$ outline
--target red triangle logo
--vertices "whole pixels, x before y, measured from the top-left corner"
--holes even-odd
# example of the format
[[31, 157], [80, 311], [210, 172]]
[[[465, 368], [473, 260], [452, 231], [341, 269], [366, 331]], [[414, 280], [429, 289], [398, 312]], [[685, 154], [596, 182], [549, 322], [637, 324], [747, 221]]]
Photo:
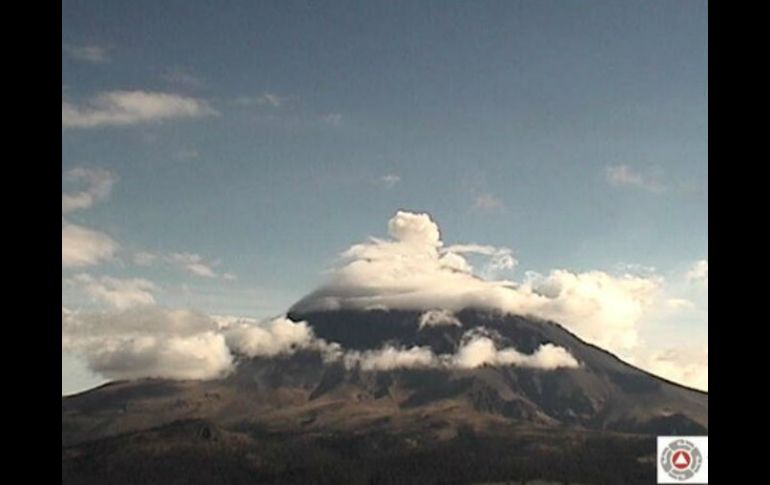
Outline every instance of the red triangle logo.
[[687, 468], [690, 464], [691, 459], [689, 454], [684, 451], [680, 450], [675, 452], [672, 458], [672, 463], [675, 467], [679, 469], [683, 469]]

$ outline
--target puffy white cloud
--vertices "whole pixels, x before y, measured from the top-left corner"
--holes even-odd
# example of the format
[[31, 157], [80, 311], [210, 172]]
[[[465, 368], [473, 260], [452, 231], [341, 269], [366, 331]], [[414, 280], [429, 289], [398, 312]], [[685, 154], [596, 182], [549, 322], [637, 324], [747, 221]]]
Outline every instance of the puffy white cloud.
[[83, 356], [90, 369], [103, 376], [114, 379], [129, 379], [147, 377], [182, 379], [207, 379], [223, 376], [232, 369], [232, 356], [225, 342], [224, 336], [218, 333], [216, 323], [208, 316], [189, 310], [170, 310], [157, 307], [143, 307], [124, 311], [83, 313], [62, 308], [62, 349]]
[[131, 125], [146, 122], [154, 122], [174, 119], [195, 118], [219, 114], [203, 100], [170, 93], [138, 91], [111, 91], [97, 95], [87, 103], [79, 106], [62, 99], [62, 128], [91, 128], [105, 126]]
[[432, 220], [428, 214], [420, 214], [403, 211], [399, 211], [388, 221], [388, 230], [391, 237], [400, 242], [420, 246], [438, 247], [442, 245], [438, 225]]
[[102, 169], [94, 169], [76, 168], [65, 173], [64, 178], [66, 182], [82, 182], [88, 186], [82, 191], [62, 194], [62, 214], [67, 213], [77, 210], [89, 208], [97, 201], [106, 198], [110, 193], [117, 177], [112, 172]]
[[251, 357], [272, 357], [291, 354], [300, 349], [309, 348], [317, 350], [328, 360], [340, 359], [342, 355], [339, 345], [316, 338], [306, 322], [294, 322], [284, 317], [261, 321], [244, 317], [210, 316], [189, 309], [168, 309], [156, 306], [141, 306], [119, 311], [79, 312], [62, 307], [62, 350], [82, 357], [92, 371], [108, 378], [123, 379], [158, 377], [177, 379], [208, 379], [221, 377], [233, 370], [235, 354]]
[[637, 343], [639, 326], [646, 310], [650, 308], [659, 292], [661, 283], [659, 279], [626, 275], [617, 277], [598, 271], [575, 273], [563, 270], [554, 270], [546, 276], [530, 274], [527, 281], [520, 290], [536, 296], [527, 303], [528, 311], [539, 316], [562, 323], [583, 338], [611, 350], [627, 349], [635, 347]]
[[468, 369], [484, 365], [499, 366], [521, 366], [548, 369], [578, 366], [577, 361], [564, 349], [546, 343], [529, 356], [510, 347], [497, 350], [493, 339], [476, 331], [467, 332], [457, 353], [435, 355], [429, 347], [398, 348], [392, 345], [363, 351], [343, 349], [339, 344], [317, 338], [306, 322], [295, 322], [283, 316], [263, 321], [243, 317], [211, 316], [187, 309], [167, 309], [155, 306], [142, 306], [119, 311], [79, 312], [62, 307], [62, 350], [83, 357], [90, 370], [107, 378], [126, 379], [157, 377], [176, 379], [208, 379], [222, 377], [234, 369], [234, 355], [271, 358], [290, 355], [301, 349], [318, 351], [326, 362], [340, 362], [348, 368], [359, 368], [365, 371], [384, 371], [402, 368], [425, 368]]
[[[478, 245], [444, 245], [438, 225], [427, 215], [400, 211], [388, 222], [389, 240], [372, 239], [352, 247], [343, 254], [343, 263], [325, 284], [295, 305], [294, 311], [347, 308], [356, 309], [383, 308], [421, 311], [420, 328], [436, 325], [459, 325], [452, 313], [465, 308], [483, 308], [556, 320], [584, 339], [622, 355], [637, 344], [640, 322], [656, 301], [676, 310], [687, 305], [673, 294], [660, 298], [661, 279], [654, 274], [614, 276], [600, 271], [576, 273], [558, 269], [543, 275], [528, 272], [523, 281], [486, 280], [476, 275], [465, 256], [511, 258], [510, 266], [516, 263], [509, 249]], [[483, 365], [513, 365], [550, 369], [580, 365], [565, 349], [547, 343], [531, 354], [523, 354], [512, 347], [501, 348], [492, 336], [482, 333], [467, 333], [457, 353], [437, 355], [425, 347], [400, 348], [390, 345], [377, 349], [350, 351], [317, 338], [305, 322], [293, 322], [282, 317], [264, 322], [241, 318], [211, 317], [196, 312], [164, 310], [149, 305], [150, 287], [127, 283], [123, 286], [110, 279], [78, 276], [95, 296], [120, 308], [146, 303], [145, 307], [115, 312], [83, 314], [63, 312], [63, 346], [81, 350], [92, 369], [106, 376], [135, 376], [160, 375], [151, 363], [155, 361], [170, 366], [161, 372], [167, 377], [188, 378], [194, 372], [180, 362], [185, 352], [196, 353], [190, 362], [198, 362], [205, 369], [198, 375], [217, 376], [228, 372], [232, 365], [232, 354], [271, 357], [286, 355], [302, 348], [319, 350], [326, 360], [341, 360], [345, 365], [371, 370], [420, 367], [471, 368]], [[674, 366], [669, 355], [655, 355], [640, 361], [642, 366], [672, 379], [702, 379], [700, 367], [690, 367], [683, 361]], [[215, 274], [197, 254], [178, 253], [177, 264], [202, 264]], [[166, 261], [170, 256], [156, 256]]]
[[345, 353], [343, 359], [344, 365], [348, 368], [353, 368], [358, 367], [362, 370], [367, 371], [386, 371], [401, 368], [420, 368], [437, 367], [439, 364], [439, 360], [429, 347], [412, 347], [408, 349], [402, 349], [391, 346], [386, 346], [381, 349], [362, 351], [349, 351]]
[[627, 275], [615, 276], [599, 271], [576, 273], [563, 270], [555, 270], [546, 275], [530, 274], [522, 284], [505, 280], [489, 281], [473, 274], [462, 254], [473, 253], [481, 255], [510, 255], [510, 251], [477, 245], [453, 245], [443, 249], [438, 226], [426, 215], [399, 211], [388, 224], [391, 240], [374, 239], [354, 246], [343, 254], [344, 264], [334, 272], [328, 282], [296, 304], [293, 310], [300, 311], [347, 308], [361, 309], [380, 308], [415, 310], [441, 309], [455, 311], [470, 307], [500, 310], [507, 313], [532, 315], [561, 322], [584, 339], [615, 351], [636, 345], [639, 324], [645, 311], [652, 303], [660, 285], [659, 278]]
[[701, 284], [708, 287], [708, 260], [698, 260], [686, 273], [686, 277], [689, 282], [695, 284]]
[[455, 354], [436, 354], [428, 347], [397, 348], [391, 345], [386, 345], [380, 349], [361, 351], [346, 351], [342, 357], [346, 368], [359, 368], [365, 371], [385, 371], [401, 368], [425, 368], [470, 369], [487, 365], [492, 366], [513, 366], [537, 368], [547, 370], [579, 367], [577, 360], [565, 349], [549, 343], [542, 345], [532, 354], [524, 354], [511, 347], [498, 350], [492, 338], [474, 330], [464, 335], [462, 344]]
[[462, 326], [461, 322], [457, 319], [453, 313], [447, 310], [439, 309], [427, 311], [420, 315], [419, 322], [419, 328], [422, 329], [426, 327], [451, 325], [454, 326]]
[[499, 366], [505, 366], [509, 365], [538, 368], [549, 370], [559, 368], [572, 368], [580, 366], [577, 360], [565, 349], [549, 343], [541, 345], [532, 355], [522, 353], [513, 348], [497, 349], [493, 340], [489, 337], [482, 335], [475, 335], [465, 342], [451, 360], [452, 366], [460, 368], [476, 368], [484, 365]]
[[152, 292], [156, 290], [156, 286], [148, 280], [139, 278], [122, 279], [105, 276], [97, 277], [84, 273], [75, 275], [67, 281], [82, 288], [92, 299], [109, 304], [117, 309], [125, 309], [136, 306], [149, 305], [155, 304], [155, 299]]
[[103, 341], [91, 348], [87, 356], [89, 367], [104, 376], [113, 379], [128, 379], [144, 377], [179, 379], [209, 379], [223, 376], [231, 370], [232, 357], [222, 335], [211, 332], [185, 337], [170, 337], [162, 339], [152, 336], [144, 336], [128, 339], [116, 337]]
[[101, 232], [67, 222], [62, 220], [62, 266], [67, 268], [91, 266], [113, 259], [119, 247], [118, 243], [109, 236]]
[[306, 322], [296, 322], [284, 317], [279, 317], [266, 322], [258, 323], [251, 321], [238, 320], [228, 323], [224, 333], [228, 346], [235, 351], [250, 357], [260, 356], [270, 357], [282, 354], [290, 354], [298, 349], [309, 347], [316, 343], [315, 336]]

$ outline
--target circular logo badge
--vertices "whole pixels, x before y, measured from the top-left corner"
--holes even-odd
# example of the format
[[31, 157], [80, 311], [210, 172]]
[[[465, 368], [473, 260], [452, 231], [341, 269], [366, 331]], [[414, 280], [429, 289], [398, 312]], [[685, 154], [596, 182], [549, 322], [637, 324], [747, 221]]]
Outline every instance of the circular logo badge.
[[684, 439], [678, 439], [673, 441], [662, 451], [660, 459], [662, 469], [672, 478], [682, 481], [687, 480], [697, 473], [701, 466], [703, 458], [699, 449], [691, 442]]

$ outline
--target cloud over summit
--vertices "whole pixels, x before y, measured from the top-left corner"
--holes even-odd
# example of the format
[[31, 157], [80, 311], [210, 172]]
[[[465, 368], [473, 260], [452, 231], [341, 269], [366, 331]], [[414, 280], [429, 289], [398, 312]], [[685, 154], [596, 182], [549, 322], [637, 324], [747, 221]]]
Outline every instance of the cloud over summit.
[[467, 258], [468, 254], [489, 258], [488, 264], [512, 270], [516, 262], [509, 249], [477, 244], [444, 245], [439, 227], [428, 214], [398, 211], [388, 223], [389, 240], [373, 239], [353, 246], [342, 254], [343, 263], [320, 288], [298, 302], [292, 310], [298, 312], [343, 309], [371, 309], [378, 308], [425, 311], [438, 309], [456, 311], [471, 307], [497, 310], [514, 314], [529, 315], [559, 321], [586, 340], [613, 350], [633, 348], [637, 343], [639, 326], [645, 310], [652, 302], [660, 287], [660, 281], [654, 278], [629, 275], [616, 276], [600, 271], [576, 273], [561, 269], [554, 270], [544, 275], [529, 273], [522, 282], [482, 278], [495, 275], [489, 271], [476, 272]]
[[[526, 272], [519, 280], [494, 278], [499, 271], [512, 271], [518, 264], [511, 249], [473, 243], [445, 244], [439, 225], [427, 214], [399, 211], [387, 222], [388, 238], [371, 238], [344, 251], [341, 263], [321, 286], [293, 306], [289, 313], [300, 316], [307, 311], [388, 309], [420, 311], [415, 332], [429, 332], [428, 327], [463, 327], [454, 313], [466, 308], [485, 309], [557, 321], [585, 340], [623, 356], [638, 347], [640, 325], [656, 302], [672, 300], [661, 298], [663, 280], [655, 274], [611, 274], [600, 271], [573, 272], [559, 268], [544, 274]], [[377, 348], [352, 350], [319, 338], [305, 321], [293, 321], [284, 316], [260, 322], [249, 318], [215, 317], [188, 310], [171, 310], [156, 306], [152, 291], [154, 287], [148, 280], [98, 277], [83, 273], [72, 277], [73, 283], [83, 286], [94, 299], [110, 304], [115, 311], [82, 313], [62, 309], [63, 348], [83, 355], [92, 370], [108, 378], [164, 377], [180, 379], [203, 379], [220, 377], [232, 371], [239, 358], [279, 358], [304, 349], [321, 353], [325, 361], [333, 361], [366, 371], [385, 371], [400, 368], [468, 369], [483, 366], [521, 366], [548, 370], [581, 365], [567, 350], [547, 343], [527, 355], [478, 328], [465, 330], [458, 348], [451, 354], [435, 354], [430, 347], [404, 347], [390, 341]], [[637, 360], [647, 368], [662, 369], [675, 378], [693, 378], [700, 368], [677, 373], [683, 364], [657, 356]], [[697, 265], [693, 280], [702, 280], [706, 263]]]

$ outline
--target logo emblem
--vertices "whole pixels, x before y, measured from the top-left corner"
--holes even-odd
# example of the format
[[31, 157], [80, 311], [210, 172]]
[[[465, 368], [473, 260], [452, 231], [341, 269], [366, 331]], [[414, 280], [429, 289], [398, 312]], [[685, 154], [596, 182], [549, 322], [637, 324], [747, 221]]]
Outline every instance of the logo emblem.
[[[702, 470], [707, 457], [707, 442], [704, 450], [697, 441], [707, 440], [707, 437], [658, 437], [658, 483], [707, 483], [707, 470]], [[704, 479], [702, 471], [706, 474]]]

